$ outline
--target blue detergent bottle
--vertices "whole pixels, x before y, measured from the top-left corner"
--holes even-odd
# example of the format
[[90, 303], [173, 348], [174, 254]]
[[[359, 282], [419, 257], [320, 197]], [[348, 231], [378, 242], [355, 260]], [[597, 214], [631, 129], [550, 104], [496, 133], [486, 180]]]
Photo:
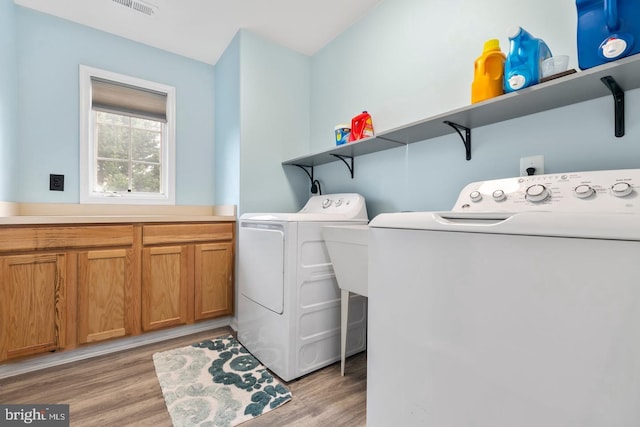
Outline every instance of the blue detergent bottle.
[[510, 50], [505, 62], [504, 83], [505, 92], [507, 93], [522, 89], [539, 83], [541, 76], [541, 63], [552, 56], [551, 51], [543, 40], [534, 37], [521, 27], [514, 27], [509, 30], [507, 34], [510, 42]]
[[578, 56], [579, 67], [584, 70], [602, 64], [619, 59], [623, 57], [640, 53], [640, 0], [576, 0], [576, 5], [578, 16], [577, 34]]

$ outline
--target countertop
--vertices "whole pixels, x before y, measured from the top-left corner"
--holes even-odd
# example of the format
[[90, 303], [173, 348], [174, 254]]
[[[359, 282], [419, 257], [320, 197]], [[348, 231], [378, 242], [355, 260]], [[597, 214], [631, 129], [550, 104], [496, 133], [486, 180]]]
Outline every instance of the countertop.
[[0, 202], [0, 226], [54, 224], [92, 224], [127, 223], [204, 222], [236, 222], [236, 209], [235, 205], [207, 206], [161, 205], [155, 206], [125, 205], [61, 204], [37, 204]]
[[52, 224], [96, 224], [119, 223], [151, 223], [174, 222], [232, 222], [237, 220], [234, 216], [214, 215], [209, 216], [207, 215], [105, 215], [101, 216], [95, 215], [78, 216], [74, 215], [45, 215], [33, 216], [29, 215], [23, 216], [12, 216], [0, 217], [0, 226], [11, 225], [29, 225]]

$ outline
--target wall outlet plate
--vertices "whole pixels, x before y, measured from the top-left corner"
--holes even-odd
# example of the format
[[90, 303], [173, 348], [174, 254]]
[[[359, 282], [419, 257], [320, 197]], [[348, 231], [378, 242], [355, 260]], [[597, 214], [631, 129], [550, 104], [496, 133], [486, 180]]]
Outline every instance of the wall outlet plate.
[[64, 191], [64, 175], [54, 174], [50, 174], [50, 191]]
[[536, 155], [534, 156], [524, 157], [520, 159], [520, 176], [526, 176], [530, 175], [526, 170], [530, 168], [534, 168], [534, 173], [531, 175], [539, 175], [544, 174], [544, 155]]

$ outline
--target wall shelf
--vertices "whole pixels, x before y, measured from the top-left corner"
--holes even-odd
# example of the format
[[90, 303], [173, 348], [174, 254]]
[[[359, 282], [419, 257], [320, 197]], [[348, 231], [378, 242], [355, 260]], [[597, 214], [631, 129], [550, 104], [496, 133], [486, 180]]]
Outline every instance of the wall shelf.
[[[340, 160], [337, 156], [353, 157], [385, 150], [458, 132], [454, 127], [444, 122], [449, 122], [464, 128], [471, 129], [578, 103], [610, 95], [612, 91], [601, 79], [611, 77], [623, 91], [640, 88], [640, 54], [622, 59], [542, 83], [522, 90], [504, 95], [382, 132], [373, 137], [335, 147], [313, 154], [297, 157], [283, 162], [282, 165], [298, 165], [312, 167]], [[614, 104], [619, 102], [614, 95]], [[614, 115], [614, 105], [610, 113]]]
[[355, 157], [361, 155], [372, 153], [398, 147], [405, 144], [384, 139], [380, 136], [376, 136], [363, 139], [358, 141], [337, 146], [315, 154], [302, 156], [283, 162], [282, 165], [298, 165], [310, 167], [337, 161], [339, 160], [336, 156]]

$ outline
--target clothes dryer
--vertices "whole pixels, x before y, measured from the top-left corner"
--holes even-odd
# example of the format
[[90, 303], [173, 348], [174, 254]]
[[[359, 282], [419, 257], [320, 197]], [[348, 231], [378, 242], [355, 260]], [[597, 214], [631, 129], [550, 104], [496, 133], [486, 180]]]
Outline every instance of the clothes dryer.
[[[252, 354], [284, 381], [289, 381], [340, 360], [340, 305], [341, 295], [322, 234], [323, 226], [368, 223], [365, 199], [359, 194], [347, 193], [311, 197], [304, 207], [297, 213], [249, 213], [241, 216], [239, 227], [238, 282], [238, 339]], [[347, 354], [351, 355], [366, 350], [367, 300], [354, 294], [350, 300]]]

